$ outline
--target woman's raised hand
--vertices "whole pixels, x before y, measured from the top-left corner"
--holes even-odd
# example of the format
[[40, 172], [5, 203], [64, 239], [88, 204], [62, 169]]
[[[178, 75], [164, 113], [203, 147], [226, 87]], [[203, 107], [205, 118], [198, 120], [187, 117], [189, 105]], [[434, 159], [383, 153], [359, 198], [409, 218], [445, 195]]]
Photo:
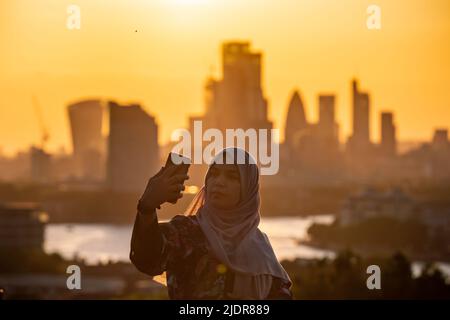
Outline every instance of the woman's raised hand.
[[158, 210], [163, 203], [168, 202], [175, 204], [182, 196], [182, 192], [185, 188], [183, 182], [190, 177], [186, 174], [180, 174], [176, 173], [178, 166], [174, 165], [166, 168], [161, 168], [159, 172], [148, 181], [146, 188], [138, 203], [138, 210], [142, 213], [158, 208]]

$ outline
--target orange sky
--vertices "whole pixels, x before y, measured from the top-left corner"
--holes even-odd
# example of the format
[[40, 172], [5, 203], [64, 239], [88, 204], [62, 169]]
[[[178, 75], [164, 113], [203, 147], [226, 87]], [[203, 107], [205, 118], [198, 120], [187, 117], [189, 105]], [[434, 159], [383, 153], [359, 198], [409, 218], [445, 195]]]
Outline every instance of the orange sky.
[[[160, 127], [161, 142], [166, 141], [174, 129], [185, 126], [188, 115], [201, 113], [203, 109], [203, 84], [209, 73], [220, 76], [220, 44], [227, 40], [250, 40], [254, 48], [264, 53], [263, 87], [269, 102], [269, 117], [283, 130], [288, 99], [294, 87], [299, 89], [306, 104], [307, 117], [311, 120], [317, 120], [317, 93], [337, 93], [337, 119], [341, 125], [341, 138], [348, 136], [351, 127], [350, 80], [355, 75], [359, 78], [362, 89], [370, 91], [372, 99], [372, 138], [378, 140], [379, 115], [380, 110], [394, 110], [400, 140], [429, 140], [435, 127], [450, 127], [450, 1], [446, 0], [359, 0], [240, 0], [71, 0], [0, 0], [0, 147], [5, 154], [27, 148], [30, 144], [39, 142], [40, 132], [31, 97], [34, 93], [40, 102], [45, 123], [50, 133], [48, 148], [53, 151], [62, 145], [71, 150], [65, 105], [69, 102], [83, 98], [95, 97], [116, 99], [120, 102], [141, 102], [148, 112], [156, 116]], [[382, 30], [372, 32], [366, 28], [366, 8], [374, 2], [382, 8]], [[81, 30], [66, 29], [67, 5], [73, 3], [81, 7]]]

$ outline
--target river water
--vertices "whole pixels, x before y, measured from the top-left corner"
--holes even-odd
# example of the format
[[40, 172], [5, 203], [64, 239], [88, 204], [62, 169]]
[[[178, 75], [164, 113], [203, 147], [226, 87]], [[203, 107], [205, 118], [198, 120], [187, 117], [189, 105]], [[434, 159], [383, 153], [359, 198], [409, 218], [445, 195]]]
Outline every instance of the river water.
[[[111, 261], [129, 261], [128, 255], [132, 229], [132, 225], [90, 224], [47, 224], [45, 232], [44, 250], [49, 253], [56, 252], [69, 259], [76, 256], [85, 260], [87, 264], [95, 264]], [[307, 228], [314, 222], [325, 223], [330, 223], [334, 220], [332, 215], [319, 215], [321, 216], [299, 217], [269, 217], [261, 219], [260, 229], [267, 234], [279, 260], [299, 258], [309, 259], [327, 257], [334, 257], [334, 252], [314, 248], [304, 245], [299, 245], [297, 241], [307, 239]], [[450, 264], [438, 263], [439, 268], [450, 277]], [[422, 267], [421, 262], [414, 262], [413, 267], [413, 272], [416, 276]]]

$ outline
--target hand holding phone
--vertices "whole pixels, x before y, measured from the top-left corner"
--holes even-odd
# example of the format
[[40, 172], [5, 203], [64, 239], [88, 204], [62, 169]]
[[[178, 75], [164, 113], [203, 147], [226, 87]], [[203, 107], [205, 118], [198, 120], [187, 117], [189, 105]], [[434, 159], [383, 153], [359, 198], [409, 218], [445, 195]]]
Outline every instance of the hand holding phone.
[[165, 169], [173, 166], [177, 166], [179, 167], [175, 170], [175, 174], [187, 174], [189, 168], [192, 161], [188, 158], [176, 153], [170, 152], [167, 158], [165, 166]]
[[170, 153], [167, 159], [165, 166], [154, 176], [149, 180], [146, 188], [138, 203], [138, 209], [141, 213], [150, 212], [155, 209], [159, 209], [162, 204], [166, 202], [174, 204], [182, 197], [182, 192], [185, 188], [183, 182], [189, 178], [187, 174], [190, 164], [190, 159], [174, 153]]

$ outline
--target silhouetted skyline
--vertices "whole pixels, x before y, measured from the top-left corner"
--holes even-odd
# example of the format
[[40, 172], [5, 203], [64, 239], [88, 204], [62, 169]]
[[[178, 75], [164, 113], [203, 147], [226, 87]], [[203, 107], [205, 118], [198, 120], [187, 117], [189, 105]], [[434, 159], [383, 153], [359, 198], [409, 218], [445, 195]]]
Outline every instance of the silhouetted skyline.
[[[367, 7], [355, 0], [342, 5], [330, 0], [321, 1], [321, 5], [312, 2], [292, 1], [269, 1], [254, 6], [248, 1], [209, 1], [203, 6], [178, 6], [172, 1], [118, 1], [117, 6], [106, 6], [86, 0], [77, 1], [82, 10], [82, 26], [80, 30], [67, 30], [65, 23], [67, 4], [44, 0], [24, 5], [15, 1], [2, 1], [0, 5], [0, 43], [1, 89], [0, 142], [5, 153], [10, 154], [39, 142], [41, 134], [30, 96], [36, 95], [42, 107], [42, 115], [50, 135], [47, 146], [52, 153], [62, 146], [70, 152], [70, 141], [65, 105], [74, 99], [100, 98], [128, 102], [139, 102], [162, 123], [159, 141], [165, 143], [174, 129], [186, 126], [187, 116], [203, 112], [203, 86], [207, 73], [221, 78], [220, 43], [228, 39], [249, 39], [257, 51], [263, 52], [262, 85], [266, 93], [269, 119], [283, 131], [287, 104], [293, 89], [298, 88], [303, 92], [302, 98], [311, 120], [318, 119], [315, 106], [318, 92], [330, 92], [336, 95], [336, 118], [341, 126], [341, 141], [350, 134], [352, 125], [349, 118], [351, 99], [347, 82], [354, 76], [361, 80], [362, 88], [371, 91], [373, 100], [372, 138], [379, 137], [379, 110], [395, 111], [399, 141], [411, 140], [428, 141], [434, 136], [432, 128], [444, 126], [450, 122], [449, 93], [450, 73], [448, 59], [450, 53], [449, 2], [442, 0], [431, 1], [423, 11], [422, 1], [397, 1], [381, 0], [377, 3], [385, 13], [381, 30], [368, 30], [366, 25]], [[266, 12], [274, 12], [268, 29]], [[238, 28], [235, 21], [236, 12], [243, 18]]]

